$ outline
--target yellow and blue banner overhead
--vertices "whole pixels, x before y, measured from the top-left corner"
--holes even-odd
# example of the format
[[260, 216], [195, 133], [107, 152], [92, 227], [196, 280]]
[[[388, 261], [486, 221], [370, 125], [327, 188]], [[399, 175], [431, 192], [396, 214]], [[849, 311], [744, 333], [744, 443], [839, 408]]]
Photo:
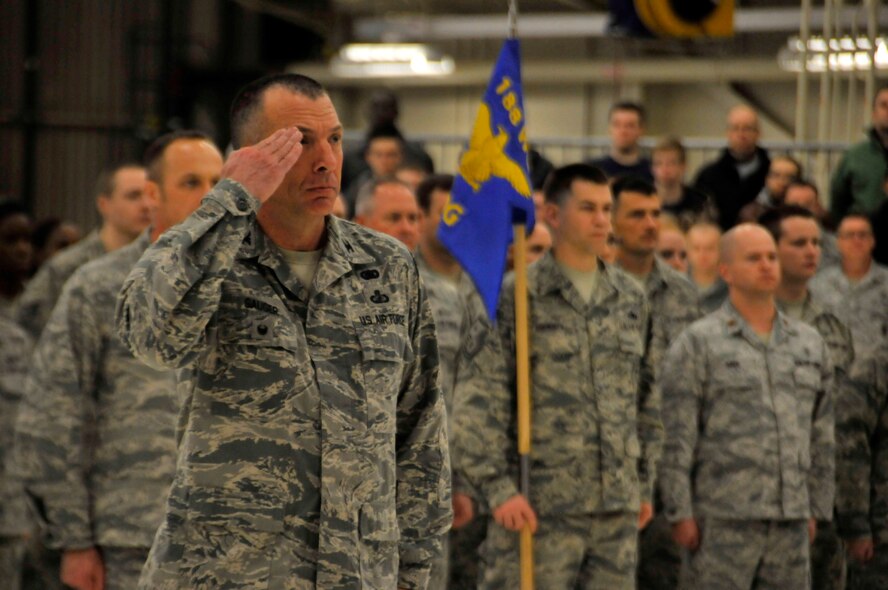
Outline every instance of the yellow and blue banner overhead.
[[501, 50], [479, 109], [468, 147], [461, 157], [450, 200], [444, 209], [438, 236], [472, 279], [485, 304], [489, 317], [494, 320], [506, 262], [507, 249], [513, 238], [512, 223], [524, 223], [528, 233], [532, 231], [535, 220], [527, 157], [528, 153], [520, 69], [520, 48], [518, 39], [508, 39]]

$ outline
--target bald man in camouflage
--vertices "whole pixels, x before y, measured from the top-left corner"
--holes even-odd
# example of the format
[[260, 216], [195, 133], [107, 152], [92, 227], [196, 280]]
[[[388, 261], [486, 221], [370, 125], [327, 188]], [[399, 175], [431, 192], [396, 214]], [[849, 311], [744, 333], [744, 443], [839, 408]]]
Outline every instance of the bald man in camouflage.
[[729, 287], [729, 300], [718, 310], [691, 325], [671, 346], [662, 367], [663, 411], [666, 440], [660, 474], [666, 515], [673, 525], [673, 537], [687, 552], [682, 574], [683, 588], [731, 589], [774, 588], [807, 590], [810, 583], [809, 545], [816, 533], [816, 520], [832, 519], [834, 488], [834, 418], [832, 392], [833, 368], [825, 343], [815, 329], [778, 311], [774, 295], [781, 277], [774, 239], [760, 225], [742, 224], [722, 237], [720, 273]]

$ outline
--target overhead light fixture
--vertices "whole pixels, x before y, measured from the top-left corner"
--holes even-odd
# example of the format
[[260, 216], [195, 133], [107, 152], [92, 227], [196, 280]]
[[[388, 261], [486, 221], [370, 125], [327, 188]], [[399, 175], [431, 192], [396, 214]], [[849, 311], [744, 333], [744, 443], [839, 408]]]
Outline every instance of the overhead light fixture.
[[[807, 40], [807, 71], [813, 72], [838, 71], [865, 71], [870, 69], [874, 59], [876, 69], [888, 69], [888, 45], [885, 37], [875, 38], [875, 50], [871, 58], [872, 45], [868, 37], [846, 37], [827, 39], [815, 35]], [[802, 70], [802, 60], [805, 44], [797, 37], [791, 37], [786, 45], [778, 54], [778, 63], [783, 70], [798, 72]]]
[[455, 68], [454, 60], [438, 50], [424, 44], [410, 43], [357, 43], [343, 45], [332, 60], [330, 66], [334, 75], [341, 77], [397, 77], [420, 76], [444, 76], [452, 73]]

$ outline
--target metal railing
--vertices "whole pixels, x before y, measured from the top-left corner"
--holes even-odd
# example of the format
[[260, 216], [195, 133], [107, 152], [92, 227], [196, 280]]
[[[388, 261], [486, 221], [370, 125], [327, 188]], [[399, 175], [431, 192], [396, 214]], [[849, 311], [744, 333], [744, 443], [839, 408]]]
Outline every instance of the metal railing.
[[[850, 144], [846, 142], [823, 142], [763, 141], [759, 144], [770, 152], [770, 156], [789, 154], [801, 163], [804, 177], [819, 186], [824, 202], [828, 199], [828, 183], [833, 171]], [[556, 166], [597, 158], [608, 154], [611, 140], [605, 136], [585, 137], [547, 137], [534, 139], [530, 144]], [[421, 143], [434, 161], [437, 172], [454, 173], [458, 166], [459, 156], [468, 143], [468, 136], [437, 134], [412, 135], [409, 140]], [[724, 138], [682, 138], [687, 156], [687, 181], [692, 181], [700, 167], [718, 157], [725, 146]], [[364, 133], [351, 131], [346, 133], [346, 140], [352, 145], [359, 145]], [[641, 142], [643, 149], [649, 153], [658, 140], [654, 138], [644, 138]]]

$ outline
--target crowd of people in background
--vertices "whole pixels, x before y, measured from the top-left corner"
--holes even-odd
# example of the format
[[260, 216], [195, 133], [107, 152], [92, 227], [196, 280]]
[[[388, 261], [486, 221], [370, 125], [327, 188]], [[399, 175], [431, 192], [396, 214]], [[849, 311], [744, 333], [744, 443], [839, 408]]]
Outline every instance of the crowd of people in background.
[[[761, 146], [758, 113], [744, 105], [726, 113], [726, 147], [692, 176], [680, 138], [662, 137], [648, 153], [640, 147], [646, 123], [642, 105], [618, 101], [609, 111], [610, 152], [589, 162], [555, 166], [533, 148], [528, 155], [537, 223], [528, 238], [534, 435], [530, 498], [518, 493], [514, 433], [514, 296], [507, 276], [496, 323], [489, 321], [468, 277], [436, 236], [455, 179], [434, 169], [459, 167], [457, 162], [437, 162], [398, 128], [398, 102], [389, 91], [370, 100], [369, 128], [361, 145], [338, 146], [341, 170], [325, 169], [339, 191], [331, 214], [350, 222], [326, 227], [355, 260], [367, 239], [396, 261], [406, 247], [423, 287], [412, 287], [410, 270], [390, 271], [409, 283], [367, 289], [371, 302], [397, 300], [401, 288], [429, 303], [435, 342], [400, 342], [365, 315], [357, 319], [405, 358], [369, 343], [362, 360], [384, 365], [437, 349], [437, 380], [447, 412], [452, 486], [452, 527], [440, 552], [419, 543], [400, 557], [421, 573], [396, 578], [402, 588], [518, 588], [517, 531], [529, 525], [535, 532], [537, 588], [867, 588], [888, 588], [888, 267], [888, 91], [876, 92], [868, 136], [845, 153], [828, 187], [818, 187], [792, 154], [770, 153]], [[319, 507], [271, 506], [265, 488], [242, 486], [239, 506], [185, 488], [176, 468], [187, 464], [187, 477], [219, 485], [249, 462], [278, 461], [268, 407], [282, 387], [270, 364], [292, 362], [289, 350], [314, 367], [321, 396], [341, 393], [324, 389], [325, 361], [297, 355], [304, 338], [314, 346], [341, 337], [316, 330], [309, 308], [296, 306], [301, 321], [287, 325], [239, 246], [263, 260], [266, 238], [236, 221], [266, 205], [240, 170], [201, 132], [175, 132], [153, 142], [142, 161], [117, 164], [99, 175], [94, 196], [101, 224], [89, 233], [57, 216], [35, 221], [18, 201], [0, 203], [0, 576], [7, 588], [134, 588], [175, 587], [174, 560], [194, 587], [246, 587], [273, 579], [252, 556], [189, 555], [176, 531], [190, 501], [208, 509], [196, 534], [222, 554], [226, 544], [207, 515], [238, 519], [238, 540], [256, 547], [291, 526], [309, 531], [275, 558], [299, 571], [318, 557], [318, 524], [291, 524]], [[148, 314], [168, 304], [182, 319], [200, 316], [193, 289], [225, 311], [206, 328], [219, 349], [189, 369], [196, 335], [171, 320], [162, 335], [121, 340], [120, 325], [160, 327]], [[211, 394], [216, 378], [232, 389], [224, 403], [261, 424], [228, 441], [241, 453], [226, 457], [211, 432], [243, 428], [237, 422], [209, 422], [195, 398]], [[299, 301], [324, 271], [327, 250], [287, 248], [275, 240], [285, 266], [275, 271]], [[265, 105], [268, 122], [276, 82], [243, 99], [239, 148], [277, 138], [271, 123], [253, 138], [251, 99]], [[359, 515], [358, 532], [380, 546], [399, 540], [370, 502]], [[361, 553], [362, 580], [385, 580], [390, 562], [366, 563]], [[324, 93], [297, 85], [287, 90], [314, 109]], [[303, 437], [315, 422], [308, 409], [291, 404]], [[153, 299], [139, 290], [140, 281], [170, 279]], [[317, 587], [355, 588], [344, 573]], [[371, 242], [352, 223], [398, 241]], [[169, 249], [148, 271], [143, 260], [162, 246]], [[265, 317], [252, 321], [230, 290]], [[250, 335], [247, 344], [223, 340], [236, 328]], [[151, 366], [140, 356], [168, 341]], [[301, 127], [306, 152], [321, 139]], [[230, 367], [211, 355], [247, 355]], [[369, 285], [380, 272], [363, 269], [359, 279]], [[267, 358], [243, 347], [275, 347]], [[239, 291], [227, 283], [239, 272], [245, 287]], [[289, 137], [284, 158], [300, 158]], [[143, 299], [117, 300], [122, 287]], [[375, 365], [360, 378], [378, 382]], [[253, 387], [267, 402], [249, 401]], [[372, 422], [375, 401], [362, 410]]]

